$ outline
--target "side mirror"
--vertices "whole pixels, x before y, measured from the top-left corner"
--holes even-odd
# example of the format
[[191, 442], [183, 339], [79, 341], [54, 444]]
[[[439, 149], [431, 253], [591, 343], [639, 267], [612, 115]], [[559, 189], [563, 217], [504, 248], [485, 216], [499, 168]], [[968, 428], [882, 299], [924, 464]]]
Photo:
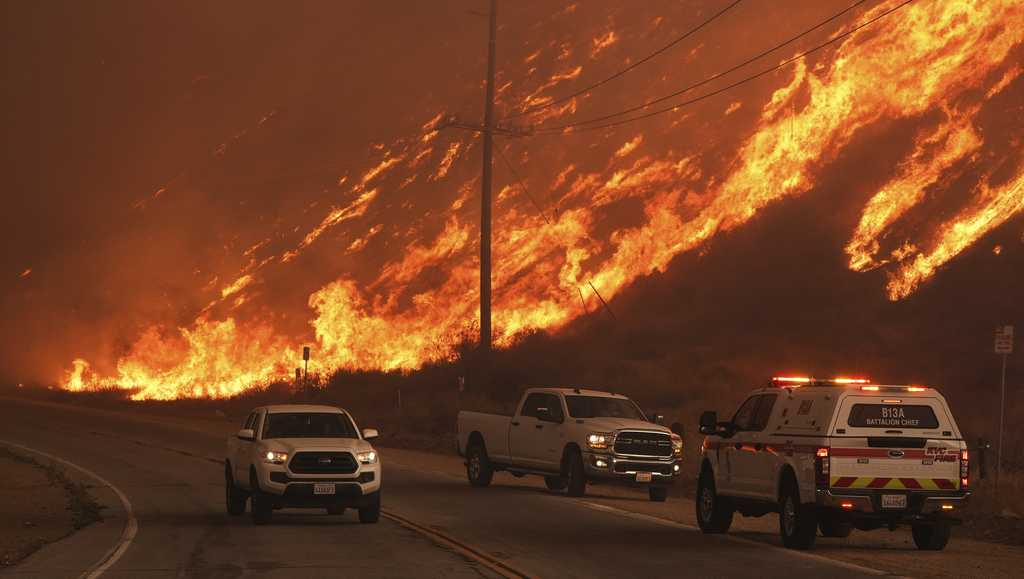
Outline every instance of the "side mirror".
[[243, 440], [251, 441], [255, 439], [255, 433], [253, 429], [241, 429], [236, 434], [237, 438]]
[[653, 423], [660, 425], [664, 425], [664, 416], [656, 413], [650, 412], [652, 413], [648, 413], [648, 416]]
[[706, 411], [701, 414], [699, 424], [699, 432], [706, 435], [713, 435], [718, 433], [718, 426], [717, 413], [713, 411]]
[[370, 440], [375, 439], [379, 437], [379, 430], [371, 428], [366, 428], [362, 430], [362, 435], [365, 440]]

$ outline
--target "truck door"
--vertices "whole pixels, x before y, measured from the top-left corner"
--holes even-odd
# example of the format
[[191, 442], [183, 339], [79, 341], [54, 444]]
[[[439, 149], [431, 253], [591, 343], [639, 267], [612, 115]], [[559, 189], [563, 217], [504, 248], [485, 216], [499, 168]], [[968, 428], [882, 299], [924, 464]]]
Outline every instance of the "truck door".
[[[230, 458], [232, 463], [234, 480], [244, 486], [247, 486], [249, 481], [248, 472], [250, 463], [249, 452], [251, 448], [252, 442], [235, 437], [231, 444], [232, 454]], [[241, 428], [244, 429], [251, 429], [257, 415], [254, 410], [246, 419]]]
[[766, 429], [774, 410], [778, 396], [777, 394], [762, 394], [760, 398], [749, 432], [748, 442], [753, 448], [751, 455], [747, 459], [746, 466], [749, 466], [749, 472], [743, 474], [748, 477], [750, 493], [759, 498], [776, 499], [775, 476], [782, 458], [773, 446], [771, 432]]
[[546, 423], [537, 418], [548, 407], [549, 401], [545, 393], [536, 392], [527, 396], [517, 416], [513, 417], [509, 427], [509, 450], [512, 464], [532, 468], [541, 468], [540, 434], [544, 431]]
[[723, 490], [729, 494], [749, 494], [750, 484], [748, 480], [752, 466], [748, 462], [752, 449], [752, 443], [748, 444], [750, 436], [750, 428], [753, 423], [759, 401], [761, 395], [755, 395], [747, 399], [736, 412], [731, 422], [735, 431], [732, 437], [723, 439], [721, 443], [722, 457], [722, 471], [724, 478]]

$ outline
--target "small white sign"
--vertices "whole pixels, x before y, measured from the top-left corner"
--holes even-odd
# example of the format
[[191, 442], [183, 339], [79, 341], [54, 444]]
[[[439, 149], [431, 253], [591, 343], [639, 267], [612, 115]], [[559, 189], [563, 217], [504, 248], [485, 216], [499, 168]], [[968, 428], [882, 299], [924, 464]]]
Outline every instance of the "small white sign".
[[1013, 350], [1014, 334], [1014, 326], [1010, 325], [996, 327], [995, 342], [995, 353], [1000, 354], [1012, 354]]

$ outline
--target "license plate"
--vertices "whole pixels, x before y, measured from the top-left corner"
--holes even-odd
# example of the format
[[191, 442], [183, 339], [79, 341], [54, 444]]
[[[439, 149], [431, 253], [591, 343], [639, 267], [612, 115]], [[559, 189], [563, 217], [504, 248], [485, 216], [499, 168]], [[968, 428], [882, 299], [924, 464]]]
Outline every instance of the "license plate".
[[335, 495], [335, 485], [332, 483], [324, 483], [322, 484], [314, 484], [314, 487], [313, 491], [314, 495]]
[[882, 496], [882, 509], [907, 509], [907, 496], [903, 494], [887, 494]]
[[636, 482], [652, 482], [652, 472], [637, 472], [636, 475]]

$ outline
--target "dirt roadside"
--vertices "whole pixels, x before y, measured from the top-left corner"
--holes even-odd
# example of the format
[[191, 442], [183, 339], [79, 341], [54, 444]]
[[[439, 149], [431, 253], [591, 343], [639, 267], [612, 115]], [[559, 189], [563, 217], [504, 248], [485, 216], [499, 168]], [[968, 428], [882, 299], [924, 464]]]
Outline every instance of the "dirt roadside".
[[0, 472], [5, 473], [0, 479], [0, 568], [10, 567], [45, 545], [59, 540], [100, 519], [100, 507], [83, 486], [67, 477], [60, 468], [42, 463], [29, 456], [0, 445]]

